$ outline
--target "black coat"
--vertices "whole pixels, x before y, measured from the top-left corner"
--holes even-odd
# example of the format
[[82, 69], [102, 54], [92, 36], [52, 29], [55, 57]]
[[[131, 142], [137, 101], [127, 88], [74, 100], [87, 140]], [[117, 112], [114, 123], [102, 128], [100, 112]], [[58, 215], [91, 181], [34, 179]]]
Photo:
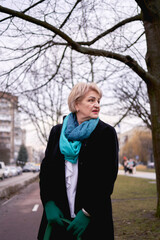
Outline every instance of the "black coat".
[[[91, 215], [91, 220], [82, 239], [90, 240], [97, 239], [114, 240], [111, 200], [110, 197], [112, 193], [118, 170], [118, 144], [116, 132], [113, 127], [99, 120], [98, 125], [92, 133], [89, 138], [83, 141], [79, 156], [78, 165], [78, 179], [75, 203], [75, 213], [76, 213], [83, 208]], [[41, 165], [40, 178], [40, 193], [43, 206], [49, 201], [53, 200], [63, 213], [66, 218], [70, 218], [69, 208], [65, 183], [65, 162], [64, 157], [61, 153], [59, 147], [59, 141], [62, 125], [60, 124], [52, 128], [49, 139], [44, 158]], [[44, 211], [39, 231], [38, 239], [43, 239], [44, 232], [47, 224], [46, 216]], [[61, 237], [53, 239], [63, 239]]]

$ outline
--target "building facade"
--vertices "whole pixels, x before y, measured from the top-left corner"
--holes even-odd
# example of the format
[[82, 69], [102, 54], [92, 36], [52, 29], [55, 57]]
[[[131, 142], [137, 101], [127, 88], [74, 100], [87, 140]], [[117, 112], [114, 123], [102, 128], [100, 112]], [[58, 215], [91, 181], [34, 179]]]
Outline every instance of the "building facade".
[[18, 107], [18, 97], [13, 95], [9, 93], [6, 93], [0, 92], [0, 161], [2, 161], [6, 163], [7, 164], [14, 164], [16, 161], [20, 147], [21, 144], [25, 144], [25, 130], [22, 130], [20, 126], [20, 121]]

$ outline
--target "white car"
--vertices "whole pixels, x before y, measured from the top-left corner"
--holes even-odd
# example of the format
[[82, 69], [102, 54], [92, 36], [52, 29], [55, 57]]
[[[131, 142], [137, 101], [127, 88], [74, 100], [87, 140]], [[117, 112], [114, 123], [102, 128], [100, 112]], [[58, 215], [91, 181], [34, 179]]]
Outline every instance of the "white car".
[[3, 180], [5, 176], [4, 173], [5, 169], [5, 165], [4, 162], [0, 162], [0, 179]]
[[155, 166], [154, 162], [149, 162], [147, 166], [149, 168], [155, 168]]
[[17, 168], [18, 175], [21, 175], [22, 173], [22, 169], [19, 165]]
[[11, 170], [9, 166], [6, 166], [4, 170], [5, 179], [6, 178], [13, 176], [12, 175], [12, 174]]
[[17, 168], [13, 166], [10, 167], [12, 175], [13, 176], [17, 176], [18, 174]]

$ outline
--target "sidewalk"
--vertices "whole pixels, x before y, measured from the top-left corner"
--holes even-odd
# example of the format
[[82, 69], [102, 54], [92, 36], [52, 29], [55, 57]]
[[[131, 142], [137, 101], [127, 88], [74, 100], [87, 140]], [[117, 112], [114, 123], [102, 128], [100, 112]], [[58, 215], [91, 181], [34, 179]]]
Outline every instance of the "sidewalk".
[[39, 173], [35, 173], [29, 172], [28, 173], [24, 173], [20, 176], [18, 176], [6, 179], [2, 181], [0, 181], [0, 199], [6, 198], [13, 194], [14, 194], [29, 184], [35, 181], [38, 177]]
[[121, 175], [132, 177], [143, 178], [147, 179], [156, 180], [156, 174], [153, 172], [146, 172], [136, 171], [136, 173], [132, 174], [127, 173], [126, 175], [124, 172], [124, 170], [120, 170], [119, 169], [118, 174]]

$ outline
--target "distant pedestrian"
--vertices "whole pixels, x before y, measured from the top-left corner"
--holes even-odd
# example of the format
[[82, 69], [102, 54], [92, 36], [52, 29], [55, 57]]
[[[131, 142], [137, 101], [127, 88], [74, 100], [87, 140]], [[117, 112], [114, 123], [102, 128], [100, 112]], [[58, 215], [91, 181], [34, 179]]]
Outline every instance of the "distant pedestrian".
[[128, 167], [128, 158], [125, 156], [124, 155], [122, 163], [124, 170], [125, 173], [127, 173], [128, 169], [127, 165]]
[[[96, 239], [113, 240], [114, 236], [111, 201], [110, 197], [112, 193], [118, 170], [118, 145], [116, 132], [113, 127], [105, 123], [99, 119], [100, 106], [100, 102], [102, 95], [101, 90], [93, 83], [78, 83], [72, 89], [68, 99], [68, 103], [71, 113], [64, 118], [63, 125], [61, 124], [54, 126], [51, 131], [44, 158], [41, 165], [40, 178], [40, 192], [44, 210], [39, 232], [38, 239], [42, 240], [48, 222], [53, 224], [52, 240], [67, 240], [76, 239], [77, 236], [81, 236], [82, 240], [91, 240]], [[64, 217], [71, 220], [70, 224], [66, 229], [61, 217]]]
[[128, 160], [128, 162], [127, 167], [130, 174], [136, 173], [136, 164], [135, 160], [131, 158], [131, 159]]

